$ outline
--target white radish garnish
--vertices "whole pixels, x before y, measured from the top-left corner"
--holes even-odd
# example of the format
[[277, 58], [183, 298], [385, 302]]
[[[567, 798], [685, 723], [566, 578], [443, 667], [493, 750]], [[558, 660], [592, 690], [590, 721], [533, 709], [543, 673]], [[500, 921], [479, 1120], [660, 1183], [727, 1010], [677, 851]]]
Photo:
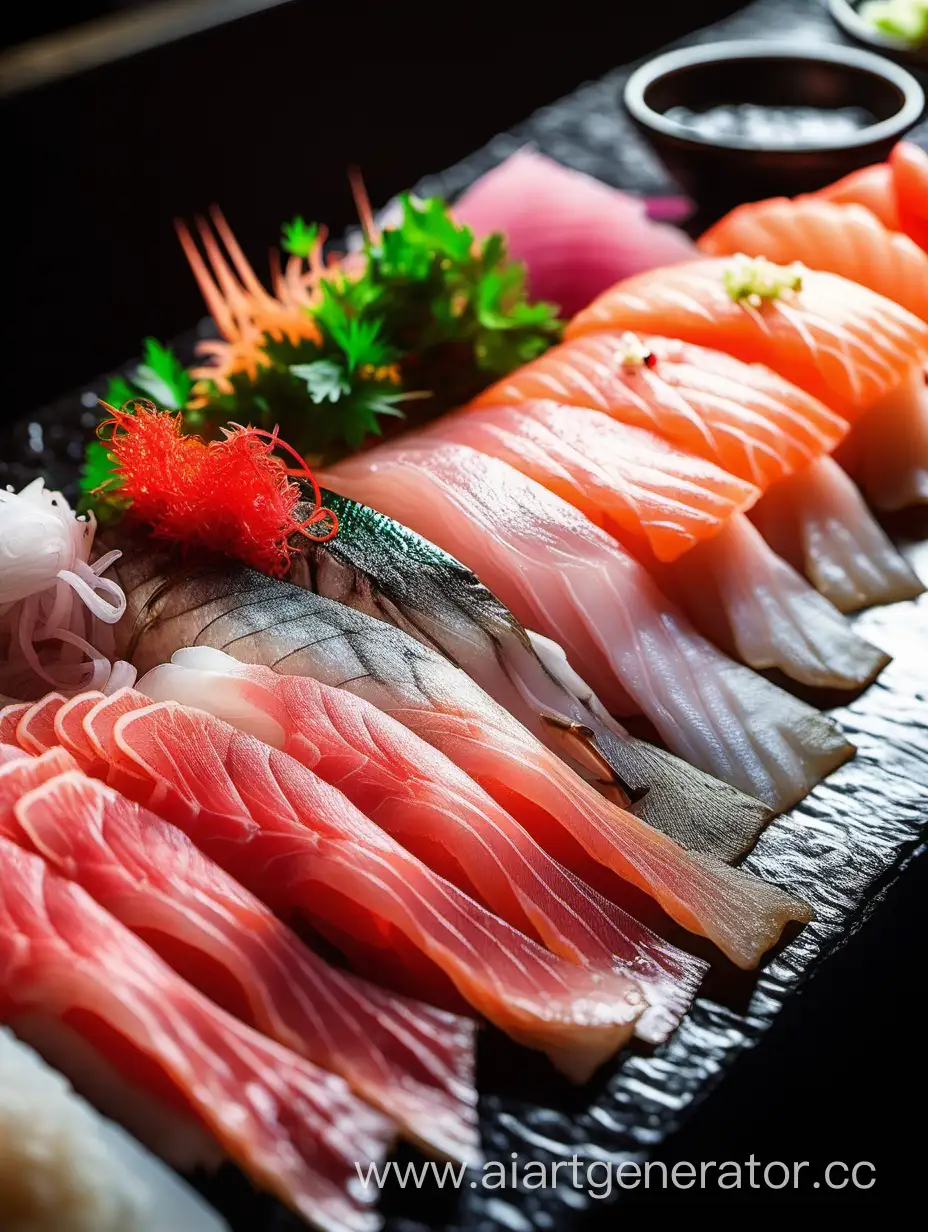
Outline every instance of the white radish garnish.
[[42, 479], [36, 479], [18, 492], [0, 489], [0, 642], [5, 643], [4, 687], [1, 691], [17, 691], [11, 686], [32, 673], [40, 682], [63, 692], [104, 689], [114, 669], [104, 648], [113, 643], [107, 626], [115, 624], [125, 612], [126, 598], [118, 583], [101, 576], [122, 554], [113, 550], [89, 564], [97, 527], [94, 515], [77, 516], [61, 493], [46, 489]]

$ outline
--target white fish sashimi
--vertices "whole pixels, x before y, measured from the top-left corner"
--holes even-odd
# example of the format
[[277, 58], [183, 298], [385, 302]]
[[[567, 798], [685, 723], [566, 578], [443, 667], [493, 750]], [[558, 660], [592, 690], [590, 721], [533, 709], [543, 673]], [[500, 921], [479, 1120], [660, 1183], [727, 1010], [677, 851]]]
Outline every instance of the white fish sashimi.
[[871, 682], [890, 661], [890, 656], [857, 635], [841, 612], [770, 548], [754, 524], [744, 516], [733, 517], [719, 534], [691, 550], [671, 565], [658, 568], [656, 578], [679, 601], [700, 631], [754, 669], [779, 669], [793, 679], [814, 687], [854, 690]]
[[227, 1232], [227, 1224], [191, 1188], [114, 1123], [105, 1119], [71, 1089], [67, 1081], [7, 1030], [0, 1027], [0, 1226], [7, 1232], [158, 1232], [168, 1228], [194, 1232]]
[[649, 717], [671, 749], [696, 765], [778, 808], [788, 807], [853, 751], [831, 720], [730, 660], [707, 642], [663, 596], [644, 568], [577, 510], [504, 463], [458, 445], [429, 449], [399, 444], [344, 461], [327, 476], [327, 486], [382, 509], [396, 519], [430, 533], [445, 548], [473, 567], [525, 624], [563, 643], [573, 667], [595, 683], [609, 708], [628, 713], [629, 698]]
[[868, 509], [860, 492], [846, 472], [831, 457], [825, 457], [772, 487], [750, 513], [751, 519], [777, 553], [809, 578], [816, 588], [842, 612], [853, 612], [868, 606], [915, 598], [926, 588]]

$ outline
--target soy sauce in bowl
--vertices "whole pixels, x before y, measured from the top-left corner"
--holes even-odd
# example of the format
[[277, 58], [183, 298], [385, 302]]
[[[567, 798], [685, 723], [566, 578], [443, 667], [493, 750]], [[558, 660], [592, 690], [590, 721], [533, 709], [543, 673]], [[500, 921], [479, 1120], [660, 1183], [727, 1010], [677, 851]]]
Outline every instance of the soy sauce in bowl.
[[630, 116], [682, 188], [700, 209], [687, 229], [704, 227], [740, 202], [813, 191], [861, 167], [884, 160], [896, 142], [921, 119], [925, 98], [921, 86], [906, 69], [870, 52], [846, 46], [780, 43], [754, 40], [701, 45], [662, 54], [634, 71], [625, 87], [624, 100]]

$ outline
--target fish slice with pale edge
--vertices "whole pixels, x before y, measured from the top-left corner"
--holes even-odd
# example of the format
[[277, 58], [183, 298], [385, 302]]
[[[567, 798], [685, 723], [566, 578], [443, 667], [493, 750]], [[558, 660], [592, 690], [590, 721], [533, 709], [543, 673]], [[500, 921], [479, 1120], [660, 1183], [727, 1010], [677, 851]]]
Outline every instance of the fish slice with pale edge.
[[307, 921], [377, 977], [432, 1003], [469, 1004], [519, 1041], [544, 1051], [571, 1077], [581, 1082], [629, 1039], [647, 1003], [638, 984], [624, 976], [595, 972], [557, 958], [440, 878], [366, 818], [347, 798], [288, 756], [206, 714], [171, 703], [153, 703], [125, 689], [98, 704], [84, 722], [116, 770], [128, 769], [113, 785], [186, 831], [199, 848], [283, 917]]
[[748, 363], [762, 363], [810, 393], [852, 423], [901, 385], [914, 368], [921, 368], [928, 353], [928, 325], [894, 302], [838, 275], [803, 268], [798, 292], [763, 301], [759, 307], [733, 299], [726, 288], [726, 276], [732, 269], [731, 258], [711, 258], [640, 274], [615, 285], [574, 318], [565, 331], [568, 339], [602, 331], [628, 330], [666, 334], [699, 345], [718, 348]]
[[[557, 830], [563, 815], [609, 817], [609, 806], [588, 791], [570, 766], [457, 665], [468, 657], [459, 644], [453, 657], [437, 651], [432, 636], [417, 636], [382, 612], [364, 610], [364, 579], [343, 603], [288, 582], [275, 580], [221, 558], [193, 561], [150, 545], [134, 552], [125, 540], [117, 577], [127, 597], [127, 612], [116, 629], [120, 652], [142, 672], [169, 660], [176, 650], [196, 644], [226, 650], [240, 661], [276, 667], [286, 675], [308, 676], [363, 697], [437, 747], [528, 829], [527, 816], [542, 810]], [[530, 633], [531, 661], [556, 686], [538, 699], [549, 723], [574, 728], [589, 719], [596, 727], [588, 730], [610, 766], [621, 766], [633, 812], [689, 848], [734, 862], [750, 848], [772, 814], [770, 806], [697, 769], [653, 744], [613, 732], [606, 710], [595, 700], [595, 713], [559, 708], [564, 695], [589, 696], [589, 691], [568, 663], [562, 648], [549, 639]], [[438, 581], [432, 577], [419, 601], [430, 613], [430, 620], [442, 620], [445, 609], [428, 601]], [[456, 567], [515, 624], [515, 618], [462, 565]], [[404, 555], [409, 541], [425, 542], [402, 526]], [[474, 648], [482, 658], [486, 643], [478, 639]], [[385, 529], [399, 524], [383, 518]]]
[[54, 728], [54, 718], [67, 699], [62, 695], [53, 691], [31, 705], [19, 715], [16, 731], [17, 741], [25, 751], [35, 754], [43, 752], [57, 743]]
[[628, 427], [601, 413], [541, 401], [508, 407], [485, 407], [442, 418], [436, 424], [406, 440], [411, 445], [462, 444], [505, 462], [578, 509], [643, 563], [709, 639], [753, 668], [778, 668], [803, 684], [853, 690], [870, 682], [888, 662], [890, 657], [858, 636], [840, 612], [774, 553], [742, 513], [760, 493], [702, 459], [667, 446], [651, 433]]
[[682, 614], [662, 595], [645, 569], [574, 508], [501, 461], [460, 446], [420, 449], [398, 443], [340, 463], [326, 480], [411, 525], [427, 523], [441, 545], [474, 567], [522, 620], [559, 640], [582, 675], [595, 680], [605, 703], [620, 711], [629, 700], [652, 721], [673, 752], [780, 809], [795, 801], [853, 751], [831, 720], [724, 656], [694, 630]]
[[477, 398], [472, 407], [514, 405], [548, 399], [566, 405], [601, 411], [622, 423], [648, 429], [679, 448], [702, 457], [763, 490], [836, 447], [847, 436], [848, 423], [816, 399], [761, 364], [744, 363], [723, 352], [643, 331], [634, 336], [624, 329], [605, 329], [574, 338], [508, 375]]
[[11, 703], [3, 708], [0, 712], [0, 744], [19, 746], [18, 729], [20, 720], [31, 707], [31, 703]]
[[661, 331], [700, 345], [717, 347], [745, 361], [763, 363], [822, 400], [856, 426], [837, 456], [878, 507], [891, 510], [928, 500], [928, 390], [923, 373], [928, 356], [928, 325], [893, 301], [836, 274], [800, 267], [801, 289], [758, 304], [732, 298], [725, 285], [736, 258], [711, 258], [629, 278], [604, 294], [567, 326], [568, 339], [605, 330]]
[[873, 604], [885, 604], [918, 597], [926, 587], [867, 508], [859, 489], [833, 458], [824, 457], [772, 487], [751, 511], [751, 519], [777, 554], [809, 578], [818, 590], [842, 612], [853, 612]]
[[[242, 1025], [184, 982], [148, 947], [95, 902], [81, 887], [53, 872], [42, 858], [0, 837], [0, 1018], [78, 1085], [86, 1080], [99, 1107], [173, 1162], [190, 1163], [183, 1153], [207, 1133], [259, 1186], [268, 1189], [323, 1232], [364, 1232], [380, 1223], [368, 1206], [374, 1196], [357, 1187], [355, 1162], [381, 1163], [394, 1133], [393, 1122], [352, 1095], [345, 1083]], [[40, 806], [48, 784], [23, 797], [17, 807], [23, 815]]]
[[697, 960], [665, 942], [625, 912], [602, 898], [552, 860], [518, 823], [457, 766], [407, 728], [360, 698], [305, 677], [284, 676], [264, 667], [242, 665], [230, 656], [205, 646], [176, 651], [171, 663], [152, 669], [138, 683], [137, 690], [157, 701], [174, 701], [204, 710], [290, 755], [332, 785], [340, 788], [356, 806], [429, 866], [512, 924], [567, 960], [628, 976], [640, 982], [650, 1005], [636, 1025], [636, 1034], [655, 1043], [667, 1037], [687, 1009], [704, 970]]
[[[61, 747], [0, 769], [0, 834], [41, 854], [62, 875], [81, 884], [99, 904], [135, 932], [195, 987], [264, 1035], [346, 1080], [356, 1093], [397, 1119], [408, 1136], [428, 1149], [472, 1164], [480, 1161], [474, 1082], [474, 1026], [471, 1021], [392, 995], [331, 967], [309, 949], [261, 903], [200, 852], [181, 831], [79, 771], [75, 760]], [[42, 783], [49, 787], [28, 809], [19, 801]]]
[[[737, 964], [751, 967], [776, 940], [789, 920], [809, 921], [809, 907], [780, 889], [712, 859], [684, 851], [670, 839], [621, 810], [613, 809], [609, 829], [588, 830], [586, 870], [611, 870], [605, 881], [614, 888], [616, 873], [655, 897], [680, 924], [714, 941]], [[593, 1024], [598, 1021], [610, 1051], [620, 1030], [626, 1038], [645, 1007], [639, 990], [620, 977], [609, 978], [557, 961], [481, 909], [465, 910], [461, 902], [462, 926], [475, 915], [501, 964], [507, 947], [520, 955], [525, 971], [541, 970], [550, 983], [543, 1005], [553, 1018], [560, 1009], [565, 1039], [561, 1047], [568, 1057], [573, 1046], [583, 1056], [584, 1039], [570, 1039], [577, 1030], [577, 988], [587, 997], [586, 1013]], [[287, 757], [210, 718], [207, 774], [221, 761], [223, 778], [231, 796], [230, 809], [244, 792], [251, 807], [283, 830], [283, 799], [301, 789], [296, 804], [300, 820], [305, 821], [313, 794], [337, 794]], [[202, 753], [179, 738], [178, 727], [191, 740], [195, 726], [184, 708], [166, 702], [117, 719], [110, 738], [132, 770], [149, 776], [160, 792], [166, 783], [152, 766], [164, 763], [166, 746], [170, 751], [172, 776], [182, 778], [187, 801], [206, 789], [194, 775]], [[522, 980], [508, 974], [510, 1014], [515, 1015], [520, 986], [527, 1013], [525, 1025], [518, 1024], [519, 1038], [532, 1039], [532, 1031], [544, 1036], [549, 1027], [535, 1025], [537, 994]], [[121, 705], [118, 695], [85, 721], [100, 730], [107, 722], [96, 717]], [[471, 997], [488, 1000], [470, 970], [466, 975]], [[406, 876], [413, 877], [419, 864], [403, 853]], [[378, 831], [380, 846], [396, 856], [395, 845]], [[270, 791], [274, 781], [280, 785], [273, 797], [256, 790], [259, 781]], [[459, 905], [444, 882], [445, 899]], [[331, 855], [326, 873], [327, 884], [333, 878]], [[234, 778], [225, 767], [228, 761], [236, 768]], [[608, 1000], [608, 1008], [596, 1004], [596, 998]], [[487, 969], [484, 982], [496, 973]], [[595, 1038], [586, 1051], [596, 1048]]]
[[799, 261], [811, 269], [827, 271], [869, 288], [901, 305], [923, 320], [928, 320], [928, 254], [903, 232], [889, 230], [871, 211], [860, 205], [839, 203], [809, 196], [793, 200], [780, 197], [739, 206], [712, 227], [698, 240], [698, 247], [709, 256], [719, 257], [742, 253], [784, 265]]

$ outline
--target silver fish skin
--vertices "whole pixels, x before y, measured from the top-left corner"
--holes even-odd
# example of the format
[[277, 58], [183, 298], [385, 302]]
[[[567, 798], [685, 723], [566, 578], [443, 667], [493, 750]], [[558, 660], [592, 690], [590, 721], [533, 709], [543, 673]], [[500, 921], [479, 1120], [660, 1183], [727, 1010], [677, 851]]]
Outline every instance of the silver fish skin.
[[339, 534], [325, 544], [298, 540], [288, 581], [397, 627], [463, 669], [489, 695], [567, 763], [620, 804], [687, 847], [732, 862], [746, 853], [775, 812], [768, 805], [696, 768], [663, 749], [631, 736], [608, 712], [589, 685], [571, 668], [560, 645], [524, 628], [509, 609], [466, 566], [409, 528], [362, 504], [323, 489], [322, 502], [339, 516]]

